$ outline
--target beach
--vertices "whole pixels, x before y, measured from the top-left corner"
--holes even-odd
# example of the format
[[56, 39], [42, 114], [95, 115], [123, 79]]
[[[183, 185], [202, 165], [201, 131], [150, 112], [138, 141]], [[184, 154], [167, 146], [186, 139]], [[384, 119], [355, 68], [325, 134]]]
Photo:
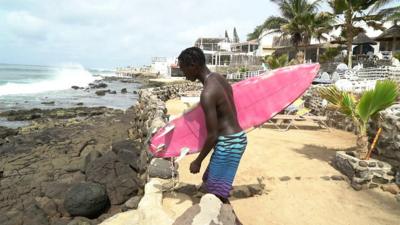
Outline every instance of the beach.
[[[301, 122], [296, 122], [307, 129], [297, 129], [293, 128], [285, 132], [278, 131], [272, 127], [258, 128], [248, 134], [248, 145], [242, 159], [235, 179], [233, 192], [238, 197], [232, 196], [231, 202], [235, 211], [242, 223], [248, 225], [271, 224], [281, 225], [300, 224], [388, 224], [397, 224], [400, 219], [400, 205], [393, 195], [378, 188], [360, 191], [355, 191], [350, 185], [348, 179], [331, 165], [336, 151], [354, 148], [356, 136], [352, 133], [334, 129], [319, 129], [318, 125]], [[185, 194], [172, 192], [164, 195], [163, 204], [166, 209], [172, 216], [176, 217], [180, 215], [194, 203], [198, 202], [200, 198], [194, 198]], [[184, 158], [179, 164], [179, 182], [196, 185], [201, 184], [201, 177], [208, 162], [208, 157], [203, 163], [200, 173], [194, 175], [189, 172], [189, 165], [196, 155], [191, 155]], [[240, 190], [247, 186], [258, 185], [260, 181], [265, 185], [264, 194], [248, 197], [244, 194], [240, 195]], [[179, 115], [187, 106], [177, 98], [167, 102], [168, 114]]]
[[[168, 118], [179, 116], [189, 105], [180, 100], [181, 96], [198, 96], [201, 85], [181, 81], [164, 86], [139, 90], [137, 103], [125, 110], [108, 108], [68, 109], [53, 109], [42, 115], [43, 111], [35, 112], [35, 116], [41, 115], [28, 126], [0, 134], [5, 136], [0, 143], [0, 179], [1, 185], [0, 224], [58, 224], [67, 224], [71, 222], [86, 222], [90, 224], [97, 224], [125, 212], [140, 217], [140, 213], [151, 213], [136, 210], [141, 199], [145, 194], [145, 187], [149, 182], [148, 166], [152, 158], [147, 151], [147, 143], [150, 133], [158, 127], [163, 126]], [[248, 146], [242, 159], [233, 186], [231, 201], [234, 209], [243, 224], [398, 224], [400, 205], [393, 194], [383, 191], [379, 188], [357, 191], [351, 187], [349, 179], [335, 168], [332, 162], [336, 151], [354, 149], [356, 136], [343, 130], [320, 128], [317, 124], [302, 121], [296, 123], [300, 129], [293, 127], [284, 132], [275, 130], [274, 126], [265, 125], [248, 133]], [[203, 162], [201, 173], [194, 175], [189, 173], [188, 166], [196, 155], [189, 155], [179, 162], [179, 176], [177, 188], [186, 186], [188, 191], [166, 191], [162, 193], [162, 209], [173, 221], [193, 205], [199, 203], [202, 193], [191, 190], [200, 184], [202, 174], [207, 164], [208, 158]], [[93, 183], [98, 185], [107, 195], [102, 195], [107, 204], [94, 214], [85, 214], [99, 205], [84, 205], [92, 193], [85, 188], [91, 188]], [[74, 199], [75, 193], [86, 193], [83, 199]], [[69, 207], [65, 202], [71, 201], [79, 207]], [[166, 168], [158, 170], [164, 174], [170, 166]], [[75, 215], [75, 209], [84, 210], [79, 212]]]

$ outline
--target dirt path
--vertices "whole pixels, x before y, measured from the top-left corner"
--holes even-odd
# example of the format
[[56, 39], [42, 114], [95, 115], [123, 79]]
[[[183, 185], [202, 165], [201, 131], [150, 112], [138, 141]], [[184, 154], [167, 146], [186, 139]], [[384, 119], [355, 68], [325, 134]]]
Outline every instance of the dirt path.
[[[238, 216], [245, 225], [282, 224], [286, 225], [295, 224], [314, 224], [351, 225], [360, 224], [364, 225], [375, 224], [399, 224], [400, 218], [400, 204], [393, 195], [378, 189], [357, 192], [352, 189], [347, 181], [339, 181], [331, 179], [332, 176], [341, 175], [330, 163], [336, 151], [351, 148], [355, 143], [355, 136], [349, 133], [334, 129], [329, 132], [316, 126], [315, 129], [291, 129], [286, 132], [281, 132], [268, 128], [256, 129], [248, 134], [248, 145], [234, 182], [234, 187], [245, 185], [253, 185], [258, 183], [257, 179], [261, 179], [266, 186], [265, 194], [247, 198], [231, 198], [232, 204]], [[191, 198], [185, 194], [166, 194], [164, 205], [174, 215], [179, 215], [192, 204]], [[194, 175], [189, 173], [189, 165], [195, 156], [188, 156], [181, 161], [179, 170], [181, 183], [200, 184], [202, 174], [209, 160], [204, 160], [200, 174]], [[175, 115], [181, 113], [185, 106], [181, 101], [173, 100], [166, 103], [170, 114]]]

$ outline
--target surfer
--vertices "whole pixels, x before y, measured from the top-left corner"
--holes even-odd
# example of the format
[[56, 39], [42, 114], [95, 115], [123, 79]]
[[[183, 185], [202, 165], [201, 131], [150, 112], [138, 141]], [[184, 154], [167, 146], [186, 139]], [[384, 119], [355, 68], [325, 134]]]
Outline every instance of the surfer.
[[[237, 118], [237, 114], [234, 102], [232, 88], [225, 78], [219, 74], [211, 72], [206, 65], [205, 60], [205, 56], [202, 50], [196, 47], [191, 47], [182, 51], [178, 58], [179, 66], [188, 80], [193, 81], [199, 80], [203, 84], [203, 88], [200, 98], [200, 103], [204, 112], [207, 131], [207, 137], [203, 148], [195, 160], [190, 165], [190, 172], [195, 174], [199, 172], [203, 161], [212, 149], [214, 148], [209, 164], [202, 178], [203, 182], [202, 186], [206, 192], [216, 195], [223, 203], [230, 204], [228, 198], [239, 163], [247, 144], [247, 138], [245, 133], [240, 126]], [[241, 223], [237, 220], [240, 225]]]

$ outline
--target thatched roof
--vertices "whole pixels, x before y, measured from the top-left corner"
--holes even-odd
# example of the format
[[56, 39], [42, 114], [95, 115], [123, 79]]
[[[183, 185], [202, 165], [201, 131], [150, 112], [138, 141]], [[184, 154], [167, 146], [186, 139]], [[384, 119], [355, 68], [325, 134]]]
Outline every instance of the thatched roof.
[[367, 44], [376, 45], [377, 43], [370, 38], [364, 33], [361, 33], [357, 35], [353, 40], [353, 44], [356, 45]]
[[378, 41], [386, 39], [391, 39], [395, 37], [400, 38], [400, 26], [396, 24], [395, 25], [384, 31], [382, 34], [374, 39]]

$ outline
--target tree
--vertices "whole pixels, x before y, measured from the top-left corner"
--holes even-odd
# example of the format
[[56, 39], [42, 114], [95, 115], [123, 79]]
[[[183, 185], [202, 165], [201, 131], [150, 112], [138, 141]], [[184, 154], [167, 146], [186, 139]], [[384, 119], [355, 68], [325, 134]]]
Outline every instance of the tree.
[[233, 34], [233, 43], [239, 43], [239, 37], [236, 30], [236, 27], [234, 27]]
[[[370, 11], [370, 13], [366, 13], [366, 10], [370, 8], [380, 8], [384, 1], [389, 1], [387, 0], [331, 0], [328, 2], [333, 11], [337, 16], [337, 27], [340, 27], [342, 30], [342, 35], [346, 37], [347, 48], [348, 56], [348, 67], [351, 68], [352, 66], [352, 47], [353, 37], [359, 33], [366, 31], [361, 27], [356, 25], [357, 22], [364, 21], [367, 25], [372, 27], [375, 29], [384, 29], [383, 25], [378, 20], [382, 19], [382, 16], [378, 14], [372, 14], [373, 10]], [[340, 16], [344, 16], [344, 22], [343, 20]]]
[[271, 33], [277, 32], [281, 34], [281, 38], [289, 38], [296, 51], [298, 51], [298, 47], [301, 43], [306, 47], [310, 42], [312, 37], [315, 37], [319, 39], [323, 39], [323, 34], [329, 32], [331, 28], [332, 14], [326, 13], [318, 13], [317, 11], [321, 0], [317, 0], [310, 2], [307, 0], [270, 0], [279, 6], [281, 16], [270, 16], [263, 24], [256, 27], [253, 33], [248, 34], [248, 37], [254, 37], [261, 34], [265, 28]]
[[230, 42], [230, 39], [228, 35], [227, 30], [225, 30], [225, 38], [227, 42]]
[[383, 81], [377, 81], [374, 89], [365, 92], [359, 97], [351, 93], [338, 90], [335, 86], [327, 88], [323, 88], [319, 90], [320, 96], [328, 101], [334, 109], [336, 109], [352, 119], [354, 123], [358, 128], [359, 133], [357, 139], [358, 153], [358, 157], [362, 159], [366, 158], [368, 151], [368, 138], [367, 134], [369, 121], [377, 116], [379, 112], [389, 107], [396, 102], [399, 95], [399, 91], [396, 81], [385, 80]]

